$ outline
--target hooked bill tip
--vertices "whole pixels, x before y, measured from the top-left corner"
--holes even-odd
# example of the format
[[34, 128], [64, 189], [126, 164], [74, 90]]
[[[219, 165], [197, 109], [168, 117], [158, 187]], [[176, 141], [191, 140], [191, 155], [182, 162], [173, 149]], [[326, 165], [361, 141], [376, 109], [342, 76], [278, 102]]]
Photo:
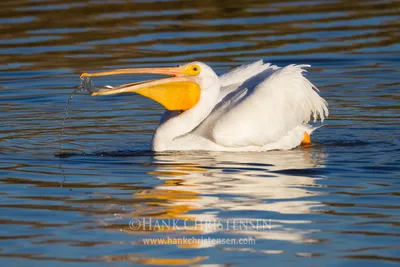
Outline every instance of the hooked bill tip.
[[88, 73], [83, 73], [80, 75], [80, 78], [86, 77], [91, 75]]

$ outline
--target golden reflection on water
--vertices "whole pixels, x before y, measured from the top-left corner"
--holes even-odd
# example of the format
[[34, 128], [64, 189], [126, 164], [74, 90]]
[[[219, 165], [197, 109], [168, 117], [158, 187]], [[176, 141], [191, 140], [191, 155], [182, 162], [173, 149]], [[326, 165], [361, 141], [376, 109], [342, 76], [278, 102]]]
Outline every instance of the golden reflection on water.
[[[311, 178], [306, 171], [305, 176], [282, 173], [279, 171], [286, 170], [295, 170], [299, 172], [323, 167], [325, 156], [323, 152], [311, 155], [306, 149], [298, 149], [287, 152], [276, 151], [269, 153], [211, 153], [198, 155], [194, 154], [162, 154], [154, 156], [154, 163], [158, 165], [150, 174], [164, 182], [152, 189], [140, 191], [132, 196], [134, 200], [145, 201], [146, 205], [132, 213], [124, 214], [125, 218], [139, 218], [165, 221], [171, 219], [177, 219], [195, 222], [215, 222], [219, 220], [228, 220], [233, 218], [220, 217], [215, 210], [228, 211], [268, 211], [283, 214], [304, 214], [311, 213], [313, 208], [323, 206], [320, 202], [307, 200], [308, 197], [314, 196], [320, 193], [307, 190], [307, 188], [318, 186], [317, 182], [319, 178]], [[296, 220], [288, 221], [271, 220], [271, 229], [266, 231], [250, 230], [233, 231], [230, 229], [226, 232], [244, 237], [252, 237], [258, 239], [267, 239], [284, 240], [292, 242], [313, 242], [306, 238], [313, 231], [303, 231], [281, 225], [293, 223], [311, 223], [307, 221]], [[149, 231], [168, 233], [168, 237], [197, 236], [225, 230], [206, 224], [197, 224], [190, 226], [185, 225], [184, 229], [162, 226], [152, 228], [145, 225], [134, 230], [128, 226], [118, 229], [129, 233], [145, 233]], [[237, 217], [236, 219], [250, 220], [255, 218]], [[204, 247], [200, 239], [197, 247]], [[188, 246], [177, 245], [178, 248], [188, 248]], [[236, 170], [233, 175], [229, 170]], [[214, 211], [204, 212], [210, 209]]]
[[363, 49], [375, 49], [373, 53], [379, 53], [380, 48], [397, 44], [399, 40], [398, 32], [399, 26], [398, 14], [400, 6], [399, 1], [342, 1], [332, 2], [312, 1], [307, 4], [294, 1], [236, 1], [232, 3], [211, 0], [207, 1], [185, 1], [137, 2], [121, 1], [114, 3], [83, 1], [73, 3], [63, 0], [57, 0], [44, 3], [35, 3], [31, 1], [13, 1], [1, 5], [0, 18], [12, 23], [2, 24], [1, 29], [3, 41], [0, 40], [0, 66], [10, 62], [25, 64], [17, 67], [21, 70], [44, 70], [56, 67], [73, 69], [75, 73], [118, 65], [142, 64], [147, 62], [158, 63], [166, 63], [188, 61], [195, 59], [210, 62], [225, 62], [236, 61], [241, 57], [250, 56], [254, 57], [277, 56], [330, 53], [363, 53]]
[[[0, 88], [3, 96], [0, 102], [0, 159], [2, 225], [0, 261], [30, 259], [22, 264], [84, 263], [121, 262], [146, 265], [246, 264], [261, 254], [268, 254], [268, 260], [295, 262], [296, 258], [323, 259], [312, 263], [319, 266], [334, 259], [368, 260], [373, 263], [396, 262], [395, 229], [398, 225], [394, 174], [398, 165], [395, 155], [398, 142], [398, 87], [399, 1], [243, 1], [117, 1], [33, 1], [22, 0], [0, 2]], [[193, 60], [206, 61], [219, 73], [237, 65], [261, 59], [281, 65], [293, 63], [310, 63], [314, 66], [308, 74], [328, 101], [333, 112], [325, 127], [314, 134], [323, 145], [283, 152], [245, 153], [166, 154], [107, 157], [107, 151], [146, 148], [162, 111], [159, 107], [140, 98], [129, 96], [98, 99], [77, 95], [71, 103], [65, 138], [66, 151], [72, 151], [72, 158], [61, 159], [64, 169], [59, 169], [58, 140], [64, 105], [70, 93], [79, 83], [78, 72], [142, 65], [174, 65]], [[151, 230], [142, 227], [132, 231], [128, 223], [131, 218], [176, 219], [198, 221], [241, 219], [271, 219], [271, 228], [266, 231], [215, 229], [202, 225], [182, 230], [162, 227]], [[194, 245], [144, 245], [142, 237], [191, 236], [254, 237], [259, 243], [253, 246], [212, 246], [199, 242]]]

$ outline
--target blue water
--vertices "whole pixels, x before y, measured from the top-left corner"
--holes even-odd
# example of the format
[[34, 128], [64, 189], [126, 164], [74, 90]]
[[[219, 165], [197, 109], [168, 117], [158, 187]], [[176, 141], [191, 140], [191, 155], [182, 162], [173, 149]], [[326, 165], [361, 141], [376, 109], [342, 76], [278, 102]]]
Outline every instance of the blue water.
[[[400, 60], [400, 3], [396, 1], [269, 1], [120, 1], [113, 3], [102, 1], [11, 1], [0, 3], [0, 119], [0, 266], [123, 266], [127, 265], [270, 266], [390, 266], [399, 264], [400, 178], [400, 82], [399, 78]], [[207, 62], [218, 74], [259, 59], [282, 66], [289, 64], [312, 64], [306, 75], [321, 91], [321, 95], [329, 102], [330, 116], [323, 127], [314, 133], [312, 147], [261, 153], [153, 153], [148, 150], [152, 134], [163, 111], [156, 103], [137, 95], [129, 94], [94, 98], [79, 91], [69, 105], [63, 144], [60, 149], [60, 135], [66, 101], [79, 83], [79, 74], [114, 68], [153, 66], [173, 66], [195, 60]], [[248, 242], [240, 244], [211, 244], [207, 238]], [[195, 244], [166, 244], [173, 239], [195, 239]], [[148, 238], [158, 238], [163, 244], [144, 244]], [[122, 80], [107, 80], [115, 84], [134, 81], [125, 76]], [[251, 227], [254, 222], [265, 222], [263, 229]], [[169, 227], [154, 227], [162, 222]], [[171, 225], [177, 219], [179, 227]]]

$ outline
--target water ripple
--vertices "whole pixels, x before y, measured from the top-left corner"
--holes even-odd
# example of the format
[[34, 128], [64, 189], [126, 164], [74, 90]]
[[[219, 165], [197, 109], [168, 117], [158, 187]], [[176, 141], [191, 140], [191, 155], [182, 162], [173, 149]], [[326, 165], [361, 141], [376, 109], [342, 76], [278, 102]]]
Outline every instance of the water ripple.
[[[304, 265], [311, 266], [369, 264], [382, 266], [398, 263], [399, 191], [400, 151], [398, 70], [400, 66], [399, 25], [400, 2], [394, 1], [233, 1], [113, 1], [68, 1], [64, 0], [34, 1], [23, 0], [0, 3], [0, 88], [2, 95], [0, 102], [0, 211], [0, 263], [5, 266], [56, 265], [106, 265], [110, 263], [149, 265], [246, 265], [264, 266], [266, 259], [272, 265]], [[79, 73], [124, 67], [171, 66], [194, 60], [206, 61], [220, 74], [235, 66], [261, 59], [282, 66], [293, 63], [313, 65], [307, 74], [330, 105], [331, 115], [324, 126], [313, 135], [313, 145], [307, 148], [263, 153], [154, 153], [148, 150], [152, 134], [163, 111], [155, 103], [134, 95], [121, 95], [110, 98], [93, 98], [80, 91], [71, 102], [65, 130], [64, 149], [60, 149], [60, 134], [65, 103], [73, 90], [79, 86]], [[177, 219], [187, 222], [188, 228], [131, 228], [131, 219], [167, 221]], [[230, 245], [205, 243], [204, 238], [228, 238], [237, 240], [250, 237], [256, 240], [255, 244]], [[169, 238], [194, 238], [191, 245], [167, 244]], [[268, 222], [269, 230], [261, 230], [249, 227], [256, 219]], [[119, 77], [106, 84], [134, 82], [137, 77]], [[241, 228], [226, 228], [233, 220], [245, 220]], [[161, 243], [153, 246], [145, 243], [144, 238], [158, 238]], [[223, 223], [215, 229], [215, 222]]]

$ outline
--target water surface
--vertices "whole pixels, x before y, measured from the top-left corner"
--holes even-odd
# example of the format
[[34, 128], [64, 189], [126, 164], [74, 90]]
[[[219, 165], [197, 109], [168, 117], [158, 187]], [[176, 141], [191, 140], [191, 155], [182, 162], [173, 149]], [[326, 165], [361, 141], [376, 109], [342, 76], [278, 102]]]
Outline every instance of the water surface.
[[[399, 1], [257, 1], [115, 1], [21, 1], [0, 2], [0, 119], [0, 264], [18, 266], [110, 266], [139, 265], [252, 266], [276, 265], [325, 266], [389, 266], [399, 264], [399, 224], [400, 132], [399, 128], [400, 6]], [[156, 103], [136, 95], [120, 95], [94, 98], [79, 92], [70, 104], [62, 152], [59, 141], [65, 103], [79, 83], [79, 74], [84, 71], [97, 71], [115, 68], [176, 65], [195, 60], [206, 62], [219, 73], [259, 59], [282, 66], [292, 63], [313, 65], [306, 76], [321, 90], [321, 95], [328, 101], [331, 115], [323, 127], [313, 135], [314, 144], [308, 148], [262, 153], [168, 153], [154, 154], [148, 151], [151, 136], [163, 111]], [[128, 224], [133, 219], [151, 219], [158, 221], [177, 219], [193, 222], [226, 222], [219, 229], [197, 228], [147, 229]], [[143, 238], [212, 238], [255, 239], [255, 244], [208, 244], [199, 242], [195, 245], [145, 244]], [[262, 230], [250, 228], [233, 229], [227, 226], [231, 220], [267, 221], [270, 227]], [[112, 83], [132, 82], [129, 76]]]

